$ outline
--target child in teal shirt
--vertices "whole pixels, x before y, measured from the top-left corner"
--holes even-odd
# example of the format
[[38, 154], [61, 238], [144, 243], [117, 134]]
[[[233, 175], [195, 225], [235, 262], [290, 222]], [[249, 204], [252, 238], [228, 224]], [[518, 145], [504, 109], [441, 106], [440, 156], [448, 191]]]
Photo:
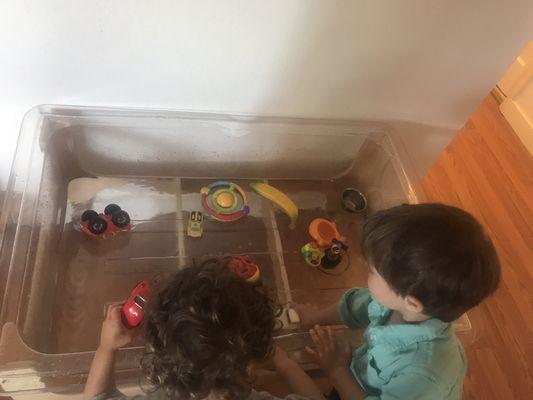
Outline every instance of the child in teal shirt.
[[[457, 208], [438, 204], [401, 205], [376, 213], [365, 222], [362, 234], [362, 252], [369, 268], [368, 289], [354, 288], [343, 295], [338, 304], [321, 311], [309, 305], [295, 305], [303, 325], [313, 326], [310, 333], [316, 348], [308, 350], [329, 377], [336, 390], [334, 394], [343, 400], [366, 399], [397, 400], [418, 399], [423, 400], [460, 399], [467, 366], [464, 351], [454, 332], [451, 323], [469, 309], [477, 305], [497, 288], [500, 274], [499, 262], [493, 245], [477, 221], [469, 214]], [[352, 329], [366, 328], [364, 344], [353, 353], [348, 349], [339, 348], [330, 329], [318, 326], [342, 323]]]

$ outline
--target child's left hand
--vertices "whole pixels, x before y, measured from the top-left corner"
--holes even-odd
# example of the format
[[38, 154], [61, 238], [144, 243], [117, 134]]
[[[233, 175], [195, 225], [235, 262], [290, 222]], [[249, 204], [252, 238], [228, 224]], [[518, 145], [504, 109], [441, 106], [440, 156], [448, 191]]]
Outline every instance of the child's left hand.
[[325, 329], [315, 324], [315, 327], [310, 330], [310, 335], [314, 343], [315, 349], [312, 349], [306, 346], [306, 350], [315, 360], [326, 374], [330, 375], [339, 368], [347, 368], [349, 364], [352, 354], [350, 343], [345, 343], [345, 345], [340, 348], [337, 343], [336, 339], [330, 327]]

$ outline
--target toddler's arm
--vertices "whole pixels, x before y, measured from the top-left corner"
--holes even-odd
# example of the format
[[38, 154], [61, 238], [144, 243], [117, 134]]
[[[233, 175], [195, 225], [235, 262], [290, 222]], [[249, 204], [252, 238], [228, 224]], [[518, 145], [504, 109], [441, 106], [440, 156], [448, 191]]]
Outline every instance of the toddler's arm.
[[363, 399], [368, 400], [363, 391], [359, 385], [355, 380], [354, 377], [348, 367], [344, 366], [332, 372], [329, 376], [330, 381], [337, 391], [341, 400], [354, 400]]
[[309, 398], [322, 399], [323, 395], [318, 387], [315, 383], [296, 362], [290, 359], [285, 352], [285, 351], [278, 347], [276, 347], [273, 361], [277, 371], [283, 378], [289, 386], [294, 394], [295, 394]]
[[352, 288], [345, 293], [338, 302], [338, 311], [342, 323], [352, 329], [363, 328], [370, 324], [369, 313], [369, 306], [372, 302], [372, 297], [368, 288]]
[[292, 306], [297, 313], [300, 319], [300, 324], [305, 327], [310, 327], [317, 324], [322, 325], [338, 325], [343, 323], [338, 309], [338, 305], [334, 304], [323, 309], [320, 309], [316, 306], [309, 304], [300, 304], [296, 303]]
[[124, 327], [121, 317], [121, 311], [122, 305], [116, 305], [109, 308], [105, 319], [102, 328], [100, 340], [100, 344], [95, 354], [90, 370], [83, 396], [83, 400], [89, 400], [98, 395], [112, 392], [115, 388], [114, 371], [116, 350], [128, 344], [132, 341], [135, 332]]
[[305, 327], [311, 327], [315, 325], [336, 325], [343, 324], [353, 329], [365, 327], [370, 323], [368, 313], [368, 307], [372, 300], [369, 290], [366, 288], [353, 288], [346, 292], [337, 303], [322, 309], [310, 304], [299, 304], [297, 303], [292, 306], [299, 316], [301, 325]]

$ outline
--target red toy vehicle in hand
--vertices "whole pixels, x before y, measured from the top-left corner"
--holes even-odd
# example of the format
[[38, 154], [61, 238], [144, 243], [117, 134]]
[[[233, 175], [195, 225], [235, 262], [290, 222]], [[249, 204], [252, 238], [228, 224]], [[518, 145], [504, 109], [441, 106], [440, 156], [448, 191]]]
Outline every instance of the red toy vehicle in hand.
[[86, 210], [82, 215], [80, 225], [82, 231], [86, 234], [90, 236], [104, 238], [111, 234], [113, 236], [120, 232], [130, 230], [132, 226], [129, 214], [123, 210], [116, 204], [110, 204], [105, 207], [103, 214], [99, 214], [93, 210]]
[[145, 281], [142, 281], [137, 284], [131, 292], [130, 295], [124, 304], [122, 309], [123, 323], [129, 328], [135, 328], [142, 322], [144, 315], [144, 310], [149, 299], [150, 299], [152, 292], [152, 288], [149, 282]]

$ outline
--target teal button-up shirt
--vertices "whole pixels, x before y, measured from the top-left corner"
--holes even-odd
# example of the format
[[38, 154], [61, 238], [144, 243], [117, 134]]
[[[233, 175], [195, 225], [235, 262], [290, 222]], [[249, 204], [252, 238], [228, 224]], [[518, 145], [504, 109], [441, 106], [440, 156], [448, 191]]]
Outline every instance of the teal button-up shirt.
[[339, 303], [339, 311], [343, 322], [351, 329], [367, 327], [365, 334], [365, 343], [354, 352], [350, 368], [356, 379], [365, 391], [367, 400], [448, 400], [461, 398], [463, 381], [466, 371], [466, 358], [462, 347], [450, 324], [434, 318], [419, 323], [386, 325], [392, 311], [378, 303], [371, 295], [368, 289], [354, 288], [345, 293]]

